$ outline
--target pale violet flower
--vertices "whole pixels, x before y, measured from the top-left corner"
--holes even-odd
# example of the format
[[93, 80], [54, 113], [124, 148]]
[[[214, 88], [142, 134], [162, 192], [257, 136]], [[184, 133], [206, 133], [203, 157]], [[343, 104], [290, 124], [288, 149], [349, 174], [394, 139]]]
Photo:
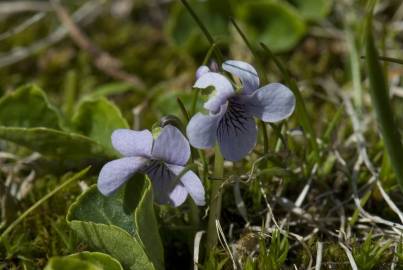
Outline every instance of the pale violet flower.
[[151, 132], [147, 130], [139, 131], [135, 131], [127, 129], [119, 129], [114, 131], [112, 135], [112, 144], [115, 149], [125, 157], [111, 161], [104, 165], [99, 175], [97, 184], [100, 192], [105, 195], [110, 195], [132, 177], [137, 171], [148, 175], [152, 182], [154, 198], [159, 204], [170, 204], [176, 207], [182, 204], [187, 199], [188, 193], [197, 205], [205, 205], [205, 193], [204, 188], [200, 180], [196, 174], [189, 170], [178, 179], [177, 176], [183, 171], [190, 156], [190, 147], [188, 141], [176, 127], [167, 124], [161, 131], [158, 137], [154, 140]]
[[210, 72], [210, 70], [208, 66], [203, 65], [201, 66], [196, 70], [196, 75], [195, 73], [196, 79], [198, 79], [204, 75], [205, 74], [209, 72]]
[[278, 122], [288, 117], [293, 113], [295, 106], [295, 98], [292, 92], [285, 86], [279, 83], [274, 83], [268, 84], [259, 88], [259, 78], [255, 69], [250, 64], [240, 61], [230, 60], [223, 63], [222, 68], [241, 80], [243, 86], [241, 90], [236, 92], [230, 81], [224, 76], [218, 73], [208, 71], [207, 67], [203, 66], [197, 71], [198, 78], [194, 86], [196, 88], [205, 88], [212, 86], [216, 89], [203, 107], [209, 111], [208, 115], [198, 113], [192, 117], [187, 127], [187, 135], [192, 146], [202, 149], [213, 147], [217, 140], [221, 151], [226, 160], [235, 161], [240, 160], [250, 152], [256, 144], [257, 134], [257, 128], [253, 117], [257, 117], [265, 122]]

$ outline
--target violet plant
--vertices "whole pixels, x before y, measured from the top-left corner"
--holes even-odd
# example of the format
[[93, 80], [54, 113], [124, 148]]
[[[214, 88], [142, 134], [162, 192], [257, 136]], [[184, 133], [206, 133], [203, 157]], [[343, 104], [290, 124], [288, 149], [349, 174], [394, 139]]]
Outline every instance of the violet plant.
[[153, 191], [155, 200], [161, 204], [170, 204], [176, 207], [181, 205], [186, 199], [189, 194], [197, 205], [205, 205], [205, 194], [203, 185], [197, 175], [184, 167], [188, 161], [190, 156], [190, 146], [186, 139], [176, 127], [167, 124], [162, 130], [155, 140], [149, 130], [135, 131], [127, 129], [119, 129], [113, 132], [111, 140], [114, 148], [125, 157], [111, 161], [105, 164], [100, 172], [98, 180], [98, 188], [101, 193], [107, 196], [113, 193], [127, 181], [137, 172], [147, 174], [150, 178], [153, 184]]
[[[198, 89], [213, 86], [214, 90], [204, 105], [209, 114], [198, 113], [191, 118], [186, 129], [191, 145], [198, 149], [213, 148], [216, 144], [220, 147], [216, 149], [215, 176], [219, 178], [223, 176], [223, 156], [226, 160], [238, 161], [245, 157], [257, 143], [257, 128], [254, 117], [266, 122], [278, 122], [287, 118], [293, 113], [295, 106], [295, 98], [292, 92], [284, 85], [279, 83], [272, 83], [259, 87], [260, 81], [257, 72], [250, 64], [241, 61], [229, 60], [222, 64], [223, 69], [242, 81], [242, 87], [235, 88], [230, 80], [222, 74], [212, 71], [206, 66], [201, 66], [196, 73], [197, 80], [194, 87]], [[186, 171], [184, 167], [188, 161], [191, 153], [189, 143], [179, 130], [173, 126], [167, 125], [162, 130], [159, 136], [154, 140], [149, 130], [135, 131], [120, 128], [112, 133], [112, 146], [125, 157], [111, 161], [104, 165], [99, 175], [98, 182], [98, 188], [101, 193], [107, 196], [112, 194], [137, 172], [146, 174], [151, 178], [155, 201], [160, 204], [170, 204], [177, 207], [183, 204], [189, 194], [197, 205], [205, 205], [205, 194], [203, 185], [197, 175], [191, 171]], [[218, 190], [223, 181], [217, 181], [211, 185], [210, 210], [207, 247], [213, 247], [216, 243], [215, 221], [220, 218], [221, 206], [221, 194]]]

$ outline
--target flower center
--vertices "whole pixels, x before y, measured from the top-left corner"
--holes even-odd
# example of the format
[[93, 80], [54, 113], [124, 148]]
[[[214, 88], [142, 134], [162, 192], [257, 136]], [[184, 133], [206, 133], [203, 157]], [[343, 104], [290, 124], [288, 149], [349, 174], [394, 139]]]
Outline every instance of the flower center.
[[228, 105], [227, 110], [222, 118], [219, 123], [217, 131], [217, 136], [221, 138], [224, 134], [229, 135], [233, 132], [236, 136], [241, 133], [247, 130], [246, 123], [250, 116], [247, 112], [244, 105], [235, 97], [233, 97], [228, 100]]
[[166, 166], [165, 165], [163, 162], [163, 161], [155, 159], [151, 159], [148, 164], [144, 169], [144, 171], [147, 175], [148, 174], [155, 171], [161, 170], [161, 173], [163, 173], [165, 169]]

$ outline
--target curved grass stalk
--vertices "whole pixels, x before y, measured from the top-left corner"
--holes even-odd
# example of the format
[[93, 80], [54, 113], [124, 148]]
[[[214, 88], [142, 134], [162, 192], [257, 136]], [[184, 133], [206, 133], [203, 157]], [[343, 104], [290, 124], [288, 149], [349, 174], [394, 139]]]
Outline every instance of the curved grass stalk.
[[199, 27], [207, 39], [211, 46], [213, 46], [215, 54], [220, 65], [224, 62], [223, 61], [224, 58], [220, 50], [217, 48], [216, 43], [212, 36], [206, 27], [192, 8], [186, 0], [181, 0], [182, 3], [188, 11]]

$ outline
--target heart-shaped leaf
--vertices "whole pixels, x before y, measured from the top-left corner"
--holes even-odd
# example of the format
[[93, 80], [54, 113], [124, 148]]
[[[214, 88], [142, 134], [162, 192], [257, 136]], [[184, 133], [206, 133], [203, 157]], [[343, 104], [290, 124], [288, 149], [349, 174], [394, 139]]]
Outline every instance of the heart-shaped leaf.
[[255, 40], [257, 39], [268, 45], [275, 52], [285, 51], [293, 48], [300, 40], [304, 35], [306, 31], [306, 25], [304, 20], [298, 13], [296, 9], [286, 2], [267, 0], [263, 0], [259, 1], [248, 1], [238, 7], [238, 17], [246, 24], [248, 31], [247, 33], [253, 35]]
[[54, 257], [50, 259], [47, 265], [44, 270], [92, 270], [123, 270], [122, 266], [117, 260], [110, 256], [106, 254], [97, 252], [82, 252], [63, 257]]
[[305, 19], [313, 21], [319, 21], [326, 17], [326, 16], [330, 11], [332, 4], [332, 0], [296, 0], [292, 1], [295, 5], [299, 12]]
[[[156, 269], [164, 269], [164, 263], [163, 256], [164, 258], [163, 248], [158, 229], [158, 225], [154, 211], [151, 182], [147, 177], [143, 177], [143, 183], [142, 185], [135, 179], [131, 181], [127, 184], [127, 189], [125, 193], [125, 198], [126, 205], [132, 208], [135, 206], [135, 201], [132, 196], [137, 193], [142, 196], [136, 196], [140, 199], [134, 211], [134, 218], [135, 226], [137, 229], [138, 234], [145, 248], [146, 252], [156, 267]], [[133, 191], [137, 190], [137, 192]]]
[[112, 156], [114, 152], [109, 153], [100, 145], [91, 139], [78, 134], [61, 131], [61, 119], [59, 113], [48, 101], [45, 93], [40, 89], [33, 85], [26, 85], [7, 95], [0, 99], [0, 139], [7, 140], [26, 147], [34, 151], [37, 151], [43, 154], [65, 159], [99, 158], [103, 159], [107, 156]]
[[25, 127], [45, 127], [49, 128], [60, 129], [60, 119], [58, 111], [53, 107], [49, 103], [44, 92], [36, 86], [32, 85], [26, 85], [7, 95], [0, 99], [0, 126]]
[[154, 212], [150, 181], [142, 175], [138, 174], [122, 188], [110, 197], [106, 197], [99, 193], [96, 186], [91, 187], [87, 192], [80, 196], [77, 200], [70, 208], [67, 216], [67, 220], [71, 228], [85, 241], [94, 249], [110, 254], [121, 262], [125, 269], [163, 269], [163, 251], [156, 220]]
[[126, 120], [123, 118], [121, 113], [116, 106], [105, 98], [101, 96], [101, 98], [83, 100], [80, 105], [77, 112], [73, 117], [72, 122], [77, 131], [91, 138], [95, 141], [104, 146], [111, 152], [114, 152], [111, 142], [111, 135], [114, 130], [120, 128], [128, 128], [129, 126]]

